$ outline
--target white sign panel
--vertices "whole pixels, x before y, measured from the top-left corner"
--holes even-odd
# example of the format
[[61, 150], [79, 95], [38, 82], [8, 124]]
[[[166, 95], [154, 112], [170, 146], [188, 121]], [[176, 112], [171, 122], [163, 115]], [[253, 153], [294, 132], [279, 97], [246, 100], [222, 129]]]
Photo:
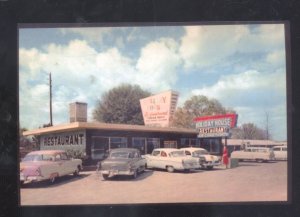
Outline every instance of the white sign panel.
[[144, 123], [147, 126], [168, 127], [169, 127], [171, 121], [175, 111], [177, 105], [178, 97], [178, 93], [174, 91], [168, 91], [162, 93], [151, 96], [140, 100], [141, 107], [143, 115]]
[[43, 150], [55, 149], [64, 150], [72, 149], [73, 150], [85, 150], [86, 144], [86, 135], [85, 131], [74, 131], [72, 132], [68, 132], [60, 133], [54, 134], [56, 133], [41, 136], [40, 145], [40, 149]]

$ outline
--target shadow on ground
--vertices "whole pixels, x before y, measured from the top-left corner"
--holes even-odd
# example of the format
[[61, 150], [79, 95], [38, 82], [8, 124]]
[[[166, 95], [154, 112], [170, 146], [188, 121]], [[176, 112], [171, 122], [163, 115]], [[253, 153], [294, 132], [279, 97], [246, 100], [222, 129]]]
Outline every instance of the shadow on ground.
[[73, 182], [84, 178], [90, 175], [88, 174], [81, 174], [77, 176], [71, 175], [69, 175], [61, 177], [56, 178], [55, 182], [53, 183], [52, 183], [48, 180], [46, 180], [38, 182], [26, 183], [21, 186], [21, 188], [47, 188], [56, 187], [65, 184], [69, 182]]

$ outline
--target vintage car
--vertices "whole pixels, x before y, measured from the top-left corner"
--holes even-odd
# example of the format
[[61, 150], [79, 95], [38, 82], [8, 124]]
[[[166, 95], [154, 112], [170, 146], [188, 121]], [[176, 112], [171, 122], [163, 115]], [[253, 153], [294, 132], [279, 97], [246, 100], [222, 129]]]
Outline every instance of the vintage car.
[[259, 162], [267, 162], [275, 159], [275, 156], [272, 148], [251, 147], [246, 147], [244, 150], [234, 151], [231, 154], [231, 158], [234, 158], [239, 160], [240, 161], [249, 160], [253, 160]]
[[98, 163], [98, 170], [101, 173], [104, 180], [116, 176], [124, 176], [122, 175], [131, 176], [135, 179], [139, 173], [143, 172], [145, 170], [146, 166], [146, 159], [142, 158], [139, 150], [134, 148], [117, 148], [115, 149], [111, 149], [107, 158], [101, 162]]
[[274, 146], [273, 149], [275, 157], [275, 160], [287, 160], [287, 146]]
[[41, 150], [39, 151], [34, 151], [27, 154], [22, 160], [20, 164], [20, 180], [21, 184], [29, 182], [33, 182], [46, 180], [50, 180], [51, 183], [53, 183], [57, 177], [64, 176], [70, 174], [78, 175], [82, 167], [82, 159], [73, 159], [68, 157], [66, 152], [62, 150]]
[[165, 169], [169, 172], [174, 172], [175, 170], [182, 171], [189, 171], [192, 169], [196, 169], [200, 167], [198, 160], [190, 156], [186, 156], [183, 150], [176, 149], [172, 148], [157, 148], [152, 151], [152, 154], [144, 155], [144, 156], [147, 161], [147, 168], [152, 168]]
[[214, 155], [209, 154], [207, 150], [202, 148], [192, 147], [188, 147], [179, 149], [184, 151], [186, 155], [191, 156], [198, 159], [201, 168], [209, 169], [213, 169], [214, 166], [218, 166], [221, 165], [221, 162], [219, 157]]

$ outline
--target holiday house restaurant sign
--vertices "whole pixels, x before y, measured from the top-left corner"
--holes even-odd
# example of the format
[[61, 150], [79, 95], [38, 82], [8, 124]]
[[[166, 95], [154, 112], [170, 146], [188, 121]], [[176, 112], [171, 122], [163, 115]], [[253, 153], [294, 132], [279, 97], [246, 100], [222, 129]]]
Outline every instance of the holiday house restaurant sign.
[[207, 137], [228, 137], [230, 132], [229, 133], [230, 129], [236, 127], [237, 121], [237, 114], [225, 114], [227, 115], [223, 115], [209, 116], [199, 117], [194, 120], [196, 123], [196, 127], [199, 131], [198, 137], [202, 138]]

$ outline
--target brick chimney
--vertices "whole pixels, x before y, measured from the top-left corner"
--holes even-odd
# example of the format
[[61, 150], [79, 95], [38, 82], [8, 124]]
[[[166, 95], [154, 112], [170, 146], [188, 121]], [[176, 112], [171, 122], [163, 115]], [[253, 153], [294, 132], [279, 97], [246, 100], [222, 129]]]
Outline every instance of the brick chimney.
[[79, 102], [72, 102], [74, 103], [70, 103], [69, 106], [70, 123], [75, 122], [87, 122], [87, 103]]

